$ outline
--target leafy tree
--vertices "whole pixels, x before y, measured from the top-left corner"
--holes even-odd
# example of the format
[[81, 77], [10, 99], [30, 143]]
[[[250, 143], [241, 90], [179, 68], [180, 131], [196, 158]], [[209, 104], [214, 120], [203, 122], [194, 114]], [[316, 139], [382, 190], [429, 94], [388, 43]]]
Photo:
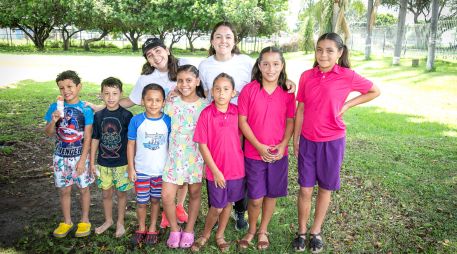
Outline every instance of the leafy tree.
[[[71, 0], [61, 0], [62, 5], [65, 10], [65, 15], [64, 15], [60, 26], [61, 34], [63, 41], [63, 47], [64, 51], [68, 51], [70, 44], [70, 40], [72, 36], [79, 32], [84, 29], [79, 29], [74, 26], [78, 24], [81, 19], [85, 19], [84, 15], [85, 13], [81, 11], [81, 7], [83, 7], [87, 0], [83, 1]], [[73, 28], [72, 30], [69, 28]]]
[[203, 35], [207, 33], [211, 28], [212, 23], [215, 18], [216, 5], [217, 1], [213, 0], [199, 0], [193, 1], [193, 5], [183, 14], [189, 17], [184, 18], [184, 27], [185, 35], [189, 43], [190, 50], [193, 52], [194, 50], [193, 42], [198, 38]]
[[39, 51], [44, 50], [45, 42], [48, 38], [53, 28], [61, 24], [63, 15], [65, 14], [65, 9], [59, 0], [18, 0], [14, 1], [0, 0], [0, 6], [2, 11], [0, 13], [0, 24], [5, 27], [16, 27], [23, 31], [33, 42], [35, 46]]
[[398, 23], [398, 19], [391, 14], [378, 14], [376, 17], [375, 25], [380, 27], [381, 26], [391, 26]]
[[346, 13], [346, 18], [347, 16], [348, 23], [359, 22], [363, 19], [364, 15], [366, 15], [367, 11], [367, 9], [363, 1], [361, 0], [352, 0]]
[[97, 37], [84, 40], [84, 47], [85, 51], [90, 51], [90, 43], [102, 40], [106, 36], [111, 32], [115, 30], [118, 25], [116, 22], [114, 15], [114, 6], [115, 0], [79, 0], [78, 6], [80, 18], [77, 19], [77, 23], [75, 23], [75, 26], [82, 30], [99, 31], [100, 35]]
[[368, 0], [367, 21], [367, 35], [365, 45], [365, 60], [369, 60], [371, 57], [371, 42], [372, 32], [375, 24], [377, 8], [380, 4], [382, 0]]
[[149, 29], [150, 24], [154, 24], [154, 13], [156, 5], [153, 1], [147, 0], [117, 0], [114, 5], [114, 13], [116, 24], [116, 28], [120, 30], [126, 37], [132, 45], [132, 51], [138, 51], [138, 41], [141, 36]]

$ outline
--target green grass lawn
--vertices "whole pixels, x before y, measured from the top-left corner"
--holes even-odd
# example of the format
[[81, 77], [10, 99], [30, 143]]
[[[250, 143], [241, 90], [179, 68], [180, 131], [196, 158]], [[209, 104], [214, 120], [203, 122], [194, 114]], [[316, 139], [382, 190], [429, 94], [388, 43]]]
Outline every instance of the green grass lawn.
[[[348, 128], [346, 156], [342, 171], [342, 189], [333, 194], [333, 198], [323, 230], [326, 253], [401, 253], [427, 252], [432, 253], [457, 253], [457, 123], [452, 116], [457, 111], [456, 88], [457, 65], [437, 61], [437, 72], [427, 73], [422, 68], [413, 68], [404, 64], [396, 67], [390, 66], [390, 59], [375, 59], [371, 61], [362, 61], [357, 55], [353, 60], [354, 67], [363, 75], [380, 83], [383, 93], [378, 102], [352, 109], [344, 115]], [[12, 88], [0, 88], [0, 143], [7, 143], [13, 141], [32, 141], [43, 135], [43, 116], [50, 102], [54, 100], [58, 92], [55, 82], [38, 83], [31, 81], [25, 81]], [[16, 247], [4, 251], [18, 251], [47, 253], [100, 252], [124, 253], [129, 250], [129, 240], [136, 224], [134, 209], [128, 209], [126, 222], [129, 233], [119, 240], [112, 237], [113, 231], [101, 236], [92, 235], [85, 239], [54, 239], [50, 235], [61, 214], [52, 214], [53, 221], [43, 218], [34, 218]], [[289, 171], [289, 196], [278, 200], [277, 208], [269, 228], [271, 245], [268, 253], [293, 253], [291, 243], [297, 228], [296, 194], [298, 190], [297, 179], [296, 158], [290, 158]], [[84, 86], [80, 99], [97, 102], [98, 85], [89, 83]], [[168, 251], [163, 240], [156, 248], [140, 249], [139, 253], [185, 253], [186, 251]], [[234, 231], [232, 219], [226, 232], [226, 239], [233, 241], [242, 237], [243, 233]], [[203, 205], [197, 225], [197, 232], [201, 231], [207, 209]], [[203, 253], [216, 253], [213, 237]], [[102, 213], [92, 212], [92, 221], [98, 224], [102, 221]], [[94, 205], [100, 211], [102, 203]], [[142, 108], [136, 107], [134, 112], [139, 112]], [[98, 190], [92, 195], [102, 195]], [[258, 252], [252, 248], [247, 253]], [[132, 87], [127, 86], [126, 95]]]

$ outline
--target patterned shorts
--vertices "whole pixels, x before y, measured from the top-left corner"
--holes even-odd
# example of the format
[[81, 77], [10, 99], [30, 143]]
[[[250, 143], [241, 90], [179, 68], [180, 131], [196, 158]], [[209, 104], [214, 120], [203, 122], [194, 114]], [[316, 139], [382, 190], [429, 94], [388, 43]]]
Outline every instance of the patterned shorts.
[[97, 178], [96, 182], [98, 187], [104, 190], [110, 189], [113, 185], [118, 191], [127, 191], [133, 188], [133, 183], [129, 180], [128, 176], [127, 165], [123, 166], [115, 167], [106, 167], [98, 165], [97, 168]]
[[160, 199], [161, 197], [162, 185], [162, 176], [150, 176], [145, 174], [137, 173], [137, 180], [135, 181], [135, 185], [136, 199], [138, 204], [146, 204], [150, 202], [148, 201], [152, 198]]
[[94, 182], [94, 176], [90, 173], [89, 168], [89, 159], [86, 160], [85, 166], [85, 170], [82, 174], [78, 176], [77, 173], [76, 166], [80, 158], [79, 156], [75, 157], [62, 157], [54, 155], [53, 161], [53, 165], [55, 185], [58, 188], [62, 188], [66, 187], [71, 186], [75, 184], [80, 188], [87, 188], [90, 184]]

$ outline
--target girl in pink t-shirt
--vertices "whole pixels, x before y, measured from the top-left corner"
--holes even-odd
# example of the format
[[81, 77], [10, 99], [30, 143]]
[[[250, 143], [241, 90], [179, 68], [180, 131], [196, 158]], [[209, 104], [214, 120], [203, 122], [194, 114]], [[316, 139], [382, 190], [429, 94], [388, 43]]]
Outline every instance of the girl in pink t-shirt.
[[276, 199], [287, 195], [288, 161], [287, 150], [288, 142], [292, 135], [295, 109], [295, 98], [293, 93], [288, 93], [286, 84], [285, 60], [280, 50], [274, 47], [267, 47], [262, 50], [254, 66], [252, 73], [252, 81], [243, 88], [238, 99], [239, 121], [240, 128], [246, 140], [244, 148], [246, 179], [247, 183], [249, 231], [239, 242], [240, 248], [246, 249], [250, 244], [256, 233], [257, 220], [262, 209], [262, 218], [257, 235], [258, 239], [257, 247], [260, 251], [269, 248], [269, 242], [267, 228], [275, 209]]
[[[321, 229], [331, 198], [331, 191], [340, 189], [340, 178], [339, 173], [343, 159], [345, 147], [345, 126], [341, 116], [350, 108], [373, 99], [380, 94], [379, 89], [368, 80], [362, 77], [349, 68], [348, 50], [338, 33], [327, 33], [318, 38], [316, 49], [314, 68], [306, 71], [301, 75], [297, 97], [298, 105], [296, 115], [294, 137], [294, 152], [298, 159], [298, 169], [300, 190], [298, 196], [298, 215], [299, 229], [293, 244], [297, 251], [305, 251], [305, 246], [307, 229], [306, 227], [310, 213], [313, 189], [317, 181], [319, 188], [317, 198], [313, 224], [310, 229], [310, 247], [312, 253], [317, 253], [323, 250], [323, 242], [321, 234]], [[346, 102], [348, 94], [353, 91], [359, 92], [362, 94]]]
[[229, 245], [224, 238], [224, 232], [229, 220], [232, 206], [232, 202], [238, 201], [244, 197], [245, 189], [243, 152], [241, 148], [240, 135], [238, 124], [238, 113], [237, 106], [230, 103], [231, 99], [236, 95], [235, 83], [232, 77], [225, 73], [220, 73], [215, 79], [212, 86], [211, 92], [214, 99], [212, 103], [202, 111], [198, 120], [193, 140], [199, 143], [199, 149], [202, 155], [206, 165], [206, 172], [208, 195], [208, 199], [211, 206], [206, 217], [205, 227], [202, 234], [192, 247], [192, 251], [199, 251], [206, 243], [210, 237], [212, 229], [218, 220], [219, 225], [215, 235], [216, 244], [221, 252], [229, 251]]

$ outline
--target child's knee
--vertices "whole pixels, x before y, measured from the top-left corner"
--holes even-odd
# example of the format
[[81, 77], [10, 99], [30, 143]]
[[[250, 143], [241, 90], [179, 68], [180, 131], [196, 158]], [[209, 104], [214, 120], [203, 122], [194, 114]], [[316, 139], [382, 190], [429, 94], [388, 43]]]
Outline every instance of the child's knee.
[[307, 200], [311, 200], [313, 192], [313, 188], [311, 187], [301, 187], [299, 191], [300, 198], [303, 198]]
[[150, 199], [151, 205], [159, 205], [160, 203], [159, 199], [155, 198], [152, 198]]
[[79, 190], [81, 194], [82, 195], [91, 193], [90, 192], [89, 187], [85, 187], [87, 188], [80, 188]]
[[101, 193], [103, 193], [102, 196], [103, 194], [103, 199], [112, 199], [112, 191], [108, 190], [105, 190]]
[[257, 208], [261, 207], [262, 203], [263, 203], [263, 199], [262, 198], [260, 199], [250, 200], [249, 202], [251, 205], [252, 206], [255, 208]]
[[68, 187], [60, 188], [59, 191], [61, 196], [70, 196], [71, 194], [71, 186], [66, 186]]
[[145, 209], [147, 205], [148, 204], [138, 204], [137, 202], [137, 208], [141, 209]]

